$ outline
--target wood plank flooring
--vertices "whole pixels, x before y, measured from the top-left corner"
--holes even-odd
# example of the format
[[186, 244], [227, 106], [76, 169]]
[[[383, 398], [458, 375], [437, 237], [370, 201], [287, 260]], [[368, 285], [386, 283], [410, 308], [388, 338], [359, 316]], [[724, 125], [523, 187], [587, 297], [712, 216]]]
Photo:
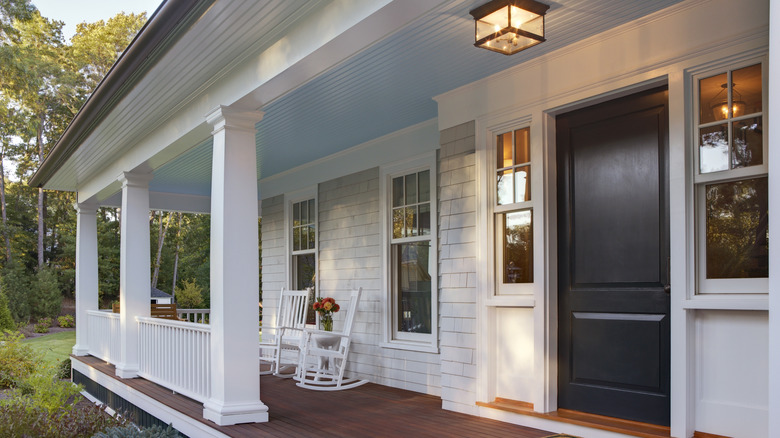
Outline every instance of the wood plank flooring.
[[178, 394], [151, 382], [140, 378], [123, 380], [116, 378], [114, 366], [88, 355], [76, 359], [140, 392], [232, 437], [461, 437], [492, 437], [541, 438], [554, 433], [443, 410], [440, 398], [369, 383], [357, 388], [336, 392], [319, 392], [298, 388], [292, 379], [282, 379], [271, 376], [261, 376], [261, 399], [269, 408], [270, 421], [266, 423], [250, 424], [221, 427], [202, 418], [202, 404]]

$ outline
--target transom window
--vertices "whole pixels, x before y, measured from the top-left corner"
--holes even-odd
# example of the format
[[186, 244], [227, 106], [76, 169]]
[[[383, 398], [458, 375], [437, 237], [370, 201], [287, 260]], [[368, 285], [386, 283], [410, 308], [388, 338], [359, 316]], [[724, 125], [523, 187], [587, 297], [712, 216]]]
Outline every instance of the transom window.
[[494, 215], [495, 234], [496, 294], [508, 294], [531, 293], [530, 286], [533, 282], [534, 263], [533, 258], [533, 204], [531, 196], [531, 165], [530, 128], [523, 128], [496, 135], [496, 182]]
[[758, 63], [695, 77], [697, 88], [697, 150], [696, 194], [698, 293], [747, 293], [768, 292], [768, 184], [766, 158], [766, 139], [763, 133], [763, 119], [765, 103], [763, 63]]

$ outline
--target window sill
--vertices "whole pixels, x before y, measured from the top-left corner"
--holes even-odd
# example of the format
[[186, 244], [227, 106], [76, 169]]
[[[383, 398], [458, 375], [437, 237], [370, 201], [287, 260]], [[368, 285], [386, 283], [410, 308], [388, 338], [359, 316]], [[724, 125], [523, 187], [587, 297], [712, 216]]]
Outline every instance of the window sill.
[[405, 341], [396, 340], [388, 342], [380, 342], [379, 345], [382, 348], [394, 349], [412, 351], [431, 353], [438, 354], [439, 350], [437, 346], [428, 343], [424, 343], [411, 341]]

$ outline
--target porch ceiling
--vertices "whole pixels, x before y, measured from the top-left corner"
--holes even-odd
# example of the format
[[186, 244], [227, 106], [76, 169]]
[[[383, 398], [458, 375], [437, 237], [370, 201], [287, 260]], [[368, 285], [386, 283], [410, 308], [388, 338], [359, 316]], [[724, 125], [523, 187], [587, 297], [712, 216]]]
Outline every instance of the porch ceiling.
[[[550, 5], [546, 20], [546, 42], [512, 56], [506, 56], [473, 47], [474, 24], [468, 12], [487, 0], [457, 0], [445, 2], [403, 28], [294, 90], [263, 106], [264, 118], [258, 123], [256, 136], [259, 178], [263, 179], [398, 130], [437, 117], [437, 107], [434, 96], [462, 86], [674, 4], [681, 0], [626, 1], [622, 0], [570, 0], [544, 1]], [[148, 89], [144, 90], [148, 111], [125, 114], [101, 131], [104, 144], [111, 144], [112, 139], [138, 138], [191, 101], [192, 84], [200, 84], [200, 90], [224, 75], [237, 58], [275, 40], [298, 14], [316, 14], [315, 7], [303, 0], [253, 3], [252, 13], [234, 17], [225, 12], [225, 16], [236, 20], [228, 35], [224, 33], [190, 44], [192, 52], [173, 54], [181, 61], [177, 68], [143, 80]], [[210, 192], [211, 166], [211, 139], [202, 135], [152, 169], [155, 174], [150, 188], [155, 191], [209, 196]], [[109, 161], [118, 150], [106, 149], [92, 156], [75, 155], [53, 180], [74, 183], [87, 167]], [[258, 25], [269, 30], [257, 36]], [[117, 148], [127, 147], [127, 141], [118, 143]]]

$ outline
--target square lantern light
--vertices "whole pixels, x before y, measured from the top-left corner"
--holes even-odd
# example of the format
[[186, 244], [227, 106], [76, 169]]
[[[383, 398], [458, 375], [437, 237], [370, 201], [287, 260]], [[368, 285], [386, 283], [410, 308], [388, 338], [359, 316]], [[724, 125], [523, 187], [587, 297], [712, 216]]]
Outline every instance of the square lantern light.
[[498, 52], [506, 55], [510, 55], [545, 41], [544, 34], [544, 15], [550, 6], [533, 0], [493, 0], [469, 12], [475, 18], [475, 46]]

